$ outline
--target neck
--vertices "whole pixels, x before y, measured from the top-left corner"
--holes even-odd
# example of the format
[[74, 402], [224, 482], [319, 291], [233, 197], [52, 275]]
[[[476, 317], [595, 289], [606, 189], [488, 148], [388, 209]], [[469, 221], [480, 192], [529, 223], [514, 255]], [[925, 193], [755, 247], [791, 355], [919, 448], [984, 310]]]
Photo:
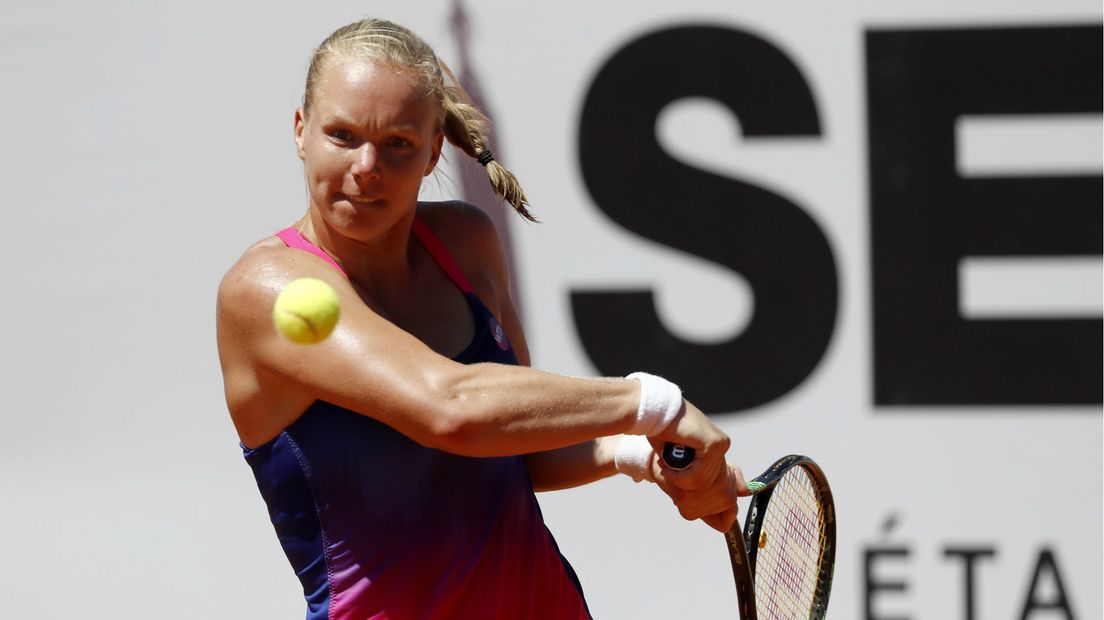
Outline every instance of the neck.
[[345, 271], [352, 281], [374, 297], [386, 297], [389, 291], [398, 292], [407, 289], [414, 279], [414, 249], [410, 240], [413, 215], [401, 219], [390, 228], [372, 240], [359, 240], [344, 236], [330, 226], [312, 209], [294, 225], [306, 239], [330, 255]]

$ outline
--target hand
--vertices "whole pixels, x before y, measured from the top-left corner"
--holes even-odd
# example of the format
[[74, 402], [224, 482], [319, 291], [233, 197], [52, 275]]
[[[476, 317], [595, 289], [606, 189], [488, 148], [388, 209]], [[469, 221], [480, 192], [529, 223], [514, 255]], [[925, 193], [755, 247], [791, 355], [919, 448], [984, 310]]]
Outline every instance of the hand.
[[653, 456], [651, 477], [672, 500], [683, 517], [688, 520], [702, 519], [709, 526], [723, 533], [728, 531], [735, 522], [738, 515], [737, 497], [750, 495], [740, 467], [725, 463], [711, 483], [703, 487], [691, 490], [685, 489], [672, 484], [669, 478], [673, 472], [659, 464], [661, 457]]
[[681, 471], [674, 471], [663, 465], [665, 477], [672, 485], [685, 489], [698, 489], [711, 484], [725, 465], [725, 455], [730, 444], [730, 438], [707, 418], [698, 408], [688, 401], [684, 401], [682, 413], [662, 432], [649, 438], [655, 452], [662, 455], [665, 442], [669, 442], [694, 448], [696, 455], [690, 467]]

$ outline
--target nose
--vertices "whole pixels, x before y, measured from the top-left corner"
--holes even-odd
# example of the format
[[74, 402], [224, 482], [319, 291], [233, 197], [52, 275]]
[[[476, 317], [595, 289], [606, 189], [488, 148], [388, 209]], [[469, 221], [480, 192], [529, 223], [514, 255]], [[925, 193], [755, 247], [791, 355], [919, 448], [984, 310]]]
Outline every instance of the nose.
[[359, 179], [374, 178], [379, 176], [379, 163], [378, 152], [375, 146], [370, 142], [365, 141], [359, 148], [354, 151], [351, 169], [352, 174]]

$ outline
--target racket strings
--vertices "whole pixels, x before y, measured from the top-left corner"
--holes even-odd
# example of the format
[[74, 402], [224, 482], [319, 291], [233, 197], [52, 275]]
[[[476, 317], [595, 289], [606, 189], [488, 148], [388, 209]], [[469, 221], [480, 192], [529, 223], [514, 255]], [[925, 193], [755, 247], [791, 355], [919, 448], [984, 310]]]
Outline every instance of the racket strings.
[[816, 487], [803, 467], [795, 467], [786, 473], [776, 485], [763, 517], [760, 540], [748, 542], [759, 545], [755, 567], [755, 582], [757, 610], [761, 620], [785, 620], [808, 619], [811, 615], [817, 592], [823, 553], [826, 546], [825, 516], [819, 502]]

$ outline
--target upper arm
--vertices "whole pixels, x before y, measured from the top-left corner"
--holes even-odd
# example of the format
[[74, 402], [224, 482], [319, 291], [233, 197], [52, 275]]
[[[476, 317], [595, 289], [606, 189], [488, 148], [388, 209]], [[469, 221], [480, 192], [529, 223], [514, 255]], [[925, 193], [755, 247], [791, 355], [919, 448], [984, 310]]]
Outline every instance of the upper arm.
[[[228, 404], [243, 441], [252, 446], [276, 436], [315, 400], [323, 400], [382, 421], [419, 442], [432, 446], [435, 437], [448, 432], [449, 376], [458, 365], [432, 351], [421, 342], [382, 318], [364, 303], [347, 280], [331, 266], [308, 253], [276, 248], [261, 248], [250, 252], [225, 275], [219, 289], [217, 308], [218, 342]], [[271, 310], [278, 294], [291, 280], [309, 276], [327, 281], [338, 295], [342, 315], [331, 337], [316, 345], [296, 345], [281, 337], [272, 325]]]

